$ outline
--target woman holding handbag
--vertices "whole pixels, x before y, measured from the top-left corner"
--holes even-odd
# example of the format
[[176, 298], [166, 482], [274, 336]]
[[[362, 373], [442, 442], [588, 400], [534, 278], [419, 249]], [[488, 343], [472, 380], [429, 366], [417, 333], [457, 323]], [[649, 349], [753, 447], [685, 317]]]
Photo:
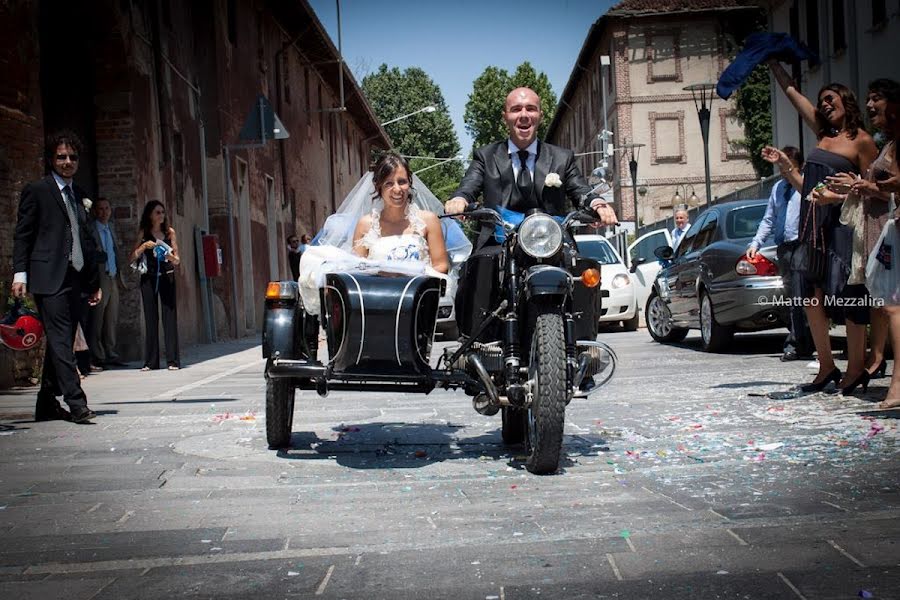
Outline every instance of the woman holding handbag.
[[175, 280], [175, 268], [180, 262], [176, 234], [167, 219], [164, 205], [155, 199], [145, 205], [140, 222], [139, 241], [131, 256], [132, 261], [140, 260], [143, 255], [146, 263], [146, 272], [142, 273], [140, 286], [145, 322], [145, 357], [142, 371], [155, 370], [159, 368], [160, 353], [159, 348], [158, 321], [161, 308], [167, 362], [169, 370], [180, 370], [179, 345], [177, 327], [177, 310]]
[[[865, 173], [878, 153], [872, 137], [863, 129], [863, 118], [855, 96], [844, 84], [830, 83], [820, 90], [815, 105], [799, 91], [790, 77], [775, 59], [767, 63], [780, 87], [818, 140], [816, 147], [808, 156], [801, 176], [789, 163], [780, 165], [782, 173], [802, 195], [799, 234], [799, 245], [792, 268], [794, 276], [805, 281], [804, 289], [805, 309], [819, 362], [819, 370], [813, 382], [800, 387], [803, 392], [820, 392], [831, 382], [839, 386], [847, 386], [854, 382], [845, 380], [834, 362], [829, 333], [828, 316], [825, 310], [825, 295], [836, 297], [855, 296], [862, 291], [859, 287], [847, 286], [852, 242], [852, 229], [840, 223], [840, 207], [849, 189], [843, 195], [825, 187], [826, 177], [838, 173]], [[851, 323], [862, 325], [863, 339], [868, 316], [868, 309], [853, 309], [846, 315]], [[834, 313], [835, 320], [840, 320], [843, 315]], [[854, 326], [852, 331], [857, 334], [860, 330]]]

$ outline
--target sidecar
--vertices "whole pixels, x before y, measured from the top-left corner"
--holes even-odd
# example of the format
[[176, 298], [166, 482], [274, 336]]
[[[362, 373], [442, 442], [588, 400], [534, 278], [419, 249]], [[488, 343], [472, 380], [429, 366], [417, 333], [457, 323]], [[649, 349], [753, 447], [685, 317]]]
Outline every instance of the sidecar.
[[427, 276], [387, 275], [345, 272], [328, 274], [320, 295], [320, 316], [327, 347], [319, 349], [319, 318], [305, 311], [295, 282], [273, 282], [267, 287], [262, 348], [266, 364], [267, 389], [266, 396], [267, 438], [270, 448], [283, 448], [290, 442], [295, 390], [315, 390], [324, 397], [331, 390], [395, 391], [429, 393], [438, 383], [447, 388], [480, 385], [464, 372], [431, 369], [430, 362], [440, 297], [446, 290], [446, 280]]

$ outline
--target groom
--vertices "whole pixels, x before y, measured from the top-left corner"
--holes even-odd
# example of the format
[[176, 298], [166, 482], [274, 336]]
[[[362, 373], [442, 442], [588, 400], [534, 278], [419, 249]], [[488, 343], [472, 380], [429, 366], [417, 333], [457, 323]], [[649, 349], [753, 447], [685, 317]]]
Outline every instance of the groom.
[[463, 212], [468, 204], [475, 202], [483, 195], [484, 205], [491, 208], [502, 206], [521, 213], [537, 208], [553, 215], [564, 216], [569, 210], [568, 203], [580, 208], [584, 200], [596, 212], [604, 226], [618, 222], [612, 207], [593, 193], [577, 167], [573, 151], [538, 140], [537, 133], [543, 114], [540, 108], [540, 98], [532, 89], [522, 87], [511, 91], [505, 101], [503, 116], [509, 132], [508, 139], [483, 146], [475, 151], [469, 167], [453, 197], [445, 204], [445, 211], [450, 214]]

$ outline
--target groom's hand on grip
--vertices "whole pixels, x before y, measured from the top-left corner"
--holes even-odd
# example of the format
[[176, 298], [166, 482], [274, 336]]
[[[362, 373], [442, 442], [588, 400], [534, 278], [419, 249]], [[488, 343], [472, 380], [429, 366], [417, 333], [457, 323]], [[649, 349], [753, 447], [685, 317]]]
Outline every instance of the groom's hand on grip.
[[457, 214], [461, 213], [465, 211], [468, 205], [468, 201], [464, 198], [460, 197], [454, 197], [446, 202], [444, 208], [446, 214]]
[[618, 224], [618, 220], [612, 207], [600, 198], [596, 198], [591, 201], [590, 205], [591, 209], [595, 212], [600, 220], [600, 224], [605, 225], [614, 225]]

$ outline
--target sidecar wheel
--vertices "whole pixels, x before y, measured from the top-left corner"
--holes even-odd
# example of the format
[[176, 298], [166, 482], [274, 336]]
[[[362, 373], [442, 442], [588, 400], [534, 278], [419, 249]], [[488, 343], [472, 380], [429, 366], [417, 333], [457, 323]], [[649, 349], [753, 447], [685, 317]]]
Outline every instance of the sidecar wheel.
[[564, 428], [566, 400], [569, 392], [566, 371], [566, 351], [563, 319], [559, 313], [549, 312], [538, 315], [532, 340], [529, 376], [534, 382], [532, 403], [527, 412], [527, 427], [530, 450], [525, 469], [535, 474], [547, 474], [555, 472], [558, 468]]
[[293, 382], [290, 378], [268, 378], [266, 385], [266, 427], [267, 441], [270, 449], [279, 449], [289, 447], [291, 438], [295, 395], [296, 391]]
[[502, 427], [501, 431], [503, 443], [508, 446], [517, 445], [523, 443], [527, 436], [527, 412], [523, 410], [509, 407], [501, 407]]

